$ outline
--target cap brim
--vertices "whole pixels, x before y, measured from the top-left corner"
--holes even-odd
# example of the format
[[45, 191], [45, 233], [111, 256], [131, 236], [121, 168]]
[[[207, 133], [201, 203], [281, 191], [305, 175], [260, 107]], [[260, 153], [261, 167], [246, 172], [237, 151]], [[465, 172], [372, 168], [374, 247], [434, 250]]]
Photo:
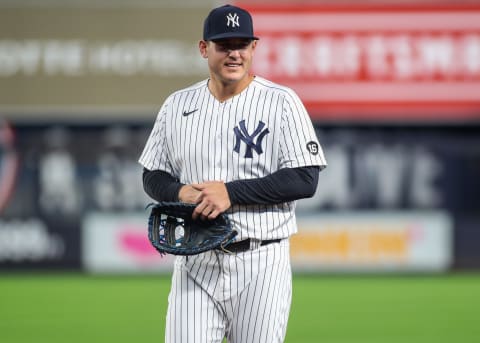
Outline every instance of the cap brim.
[[242, 38], [255, 40], [259, 40], [259, 38], [254, 36], [240, 33], [230, 32], [226, 32], [228, 33], [225, 33], [214, 35], [210, 37], [207, 39], [205, 40], [216, 40], [232, 38]]

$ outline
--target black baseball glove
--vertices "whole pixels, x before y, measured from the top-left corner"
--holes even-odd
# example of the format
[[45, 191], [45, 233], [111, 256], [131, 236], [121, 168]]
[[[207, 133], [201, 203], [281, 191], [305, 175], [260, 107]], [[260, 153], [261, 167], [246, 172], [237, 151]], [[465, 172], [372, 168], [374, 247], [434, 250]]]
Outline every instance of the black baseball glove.
[[161, 202], [157, 204], [152, 204], [151, 212], [148, 223], [148, 236], [151, 243], [160, 254], [189, 255], [195, 255], [210, 250], [217, 249], [221, 249], [226, 245], [232, 242], [237, 233], [231, 226], [230, 222], [227, 216], [223, 214], [212, 220], [192, 220], [192, 213], [197, 205], [178, 202]]

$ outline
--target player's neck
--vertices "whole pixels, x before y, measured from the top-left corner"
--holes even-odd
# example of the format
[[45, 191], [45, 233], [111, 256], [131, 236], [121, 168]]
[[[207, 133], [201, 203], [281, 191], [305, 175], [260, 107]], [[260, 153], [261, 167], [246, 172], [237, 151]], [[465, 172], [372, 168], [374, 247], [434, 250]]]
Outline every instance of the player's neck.
[[220, 81], [222, 80], [217, 80], [211, 77], [208, 82], [208, 87], [211, 93], [218, 101], [223, 102], [240, 93], [249, 86], [249, 85], [254, 78], [253, 74], [248, 76], [241, 80], [237, 82], [227, 83]]

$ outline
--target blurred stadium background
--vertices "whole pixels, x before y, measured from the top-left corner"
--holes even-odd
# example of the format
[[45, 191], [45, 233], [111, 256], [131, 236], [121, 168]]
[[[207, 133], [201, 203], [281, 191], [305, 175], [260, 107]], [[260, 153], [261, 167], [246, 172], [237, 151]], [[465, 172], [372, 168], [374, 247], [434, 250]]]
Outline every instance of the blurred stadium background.
[[[299, 233], [292, 239], [292, 261], [294, 269], [294, 297], [286, 342], [479, 342], [480, 329], [476, 321], [480, 315], [480, 12], [480, 1], [295, 1], [234, 1], [251, 11], [260, 40], [254, 65], [255, 73], [294, 88], [307, 106], [330, 165], [321, 175], [316, 197], [298, 202]], [[138, 159], [161, 103], [170, 92], [207, 77], [207, 68], [197, 51], [203, 19], [212, 7], [227, 2], [207, 0], [68, 0], [0, 0], [0, 342], [162, 342], [171, 258], [160, 258], [146, 240], [146, 205], [150, 200], [143, 194]]]

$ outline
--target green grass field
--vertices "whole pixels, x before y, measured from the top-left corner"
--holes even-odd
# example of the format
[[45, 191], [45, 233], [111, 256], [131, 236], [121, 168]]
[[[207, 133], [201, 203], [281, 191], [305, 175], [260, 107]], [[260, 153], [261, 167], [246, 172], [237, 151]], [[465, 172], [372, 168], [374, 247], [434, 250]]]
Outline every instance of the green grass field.
[[[436, 342], [461, 343], [480, 342], [480, 274], [423, 276], [294, 276], [294, 295], [286, 342], [365, 343], [417, 343]], [[163, 342], [165, 315], [169, 285], [169, 276], [116, 277], [100, 277], [76, 275], [10, 275], [0, 275], [0, 343], [30, 342], [35, 343], [91, 343], [95, 342], [110, 343], [130, 342], [134, 343]]]

